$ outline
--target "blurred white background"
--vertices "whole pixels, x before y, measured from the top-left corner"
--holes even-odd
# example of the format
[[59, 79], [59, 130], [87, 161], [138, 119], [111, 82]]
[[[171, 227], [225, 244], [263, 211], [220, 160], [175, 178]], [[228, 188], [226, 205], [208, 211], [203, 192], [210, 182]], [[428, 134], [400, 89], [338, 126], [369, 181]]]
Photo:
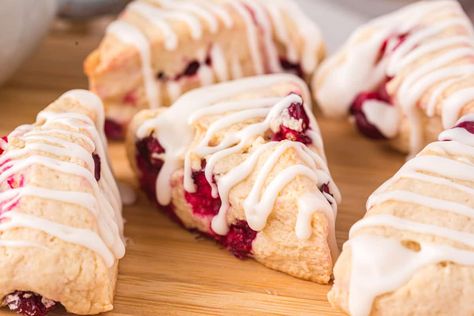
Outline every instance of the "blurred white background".
[[[14, 71], [32, 52], [46, 32], [51, 21], [57, 12], [61, 17], [69, 19], [83, 19], [99, 14], [118, 12], [126, 4], [127, 0], [0, 0], [0, 41], [2, 45], [0, 52], [0, 84], [11, 75]], [[394, 10], [413, 1], [414, 0], [295, 0], [303, 6], [305, 11], [321, 28], [330, 52], [340, 46], [349, 35], [357, 26], [374, 17]], [[474, 0], [459, 0], [464, 6], [469, 15], [474, 19]]]
[[[411, 0], [296, 0], [305, 8], [305, 12], [313, 18], [318, 24], [328, 45], [329, 51], [333, 51], [340, 46], [353, 30], [359, 25], [372, 18], [382, 14], [390, 12], [415, 1]], [[462, 4], [470, 16], [474, 21], [474, 0], [459, 0]]]

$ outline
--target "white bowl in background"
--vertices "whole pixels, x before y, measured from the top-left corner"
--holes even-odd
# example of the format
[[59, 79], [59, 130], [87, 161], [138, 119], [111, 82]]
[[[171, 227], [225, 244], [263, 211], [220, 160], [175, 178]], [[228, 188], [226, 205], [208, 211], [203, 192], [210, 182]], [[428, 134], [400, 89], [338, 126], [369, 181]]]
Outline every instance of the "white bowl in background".
[[4, 82], [31, 53], [46, 33], [52, 20], [56, 13], [57, 7], [56, 0], [0, 0], [0, 84]]
[[126, 4], [127, 0], [0, 0], [0, 84], [2, 84], [21, 64], [33, 51], [47, 32], [52, 21], [58, 12], [61, 18], [73, 19], [86, 19], [99, 15], [117, 12]]

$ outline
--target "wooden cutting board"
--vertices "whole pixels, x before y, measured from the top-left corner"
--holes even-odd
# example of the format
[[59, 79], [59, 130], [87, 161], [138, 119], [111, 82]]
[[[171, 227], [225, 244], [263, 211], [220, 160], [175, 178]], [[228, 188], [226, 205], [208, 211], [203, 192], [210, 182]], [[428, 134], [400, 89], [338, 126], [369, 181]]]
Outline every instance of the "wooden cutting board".
[[[114, 311], [106, 315], [189, 315], [196, 314], [225, 315], [244, 314], [317, 315], [340, 315], [325, 299], [329, 287], [301, 280], [266, 268], [252, 260], [240, 261], [208, 239], [203, 239], [184, 230], [152, 207], [143, 195], [139, 194], [138, 203], [123, 210], [126, 220], [127, 254], [121, 262]], [[0, 91], [0, 134], [6, 134], [18, 125], [32, 122], [37, 112], [69, 88], [87, 88], [87, 81], [82, 72], [82, 61], [99, 42], [108, 19], [103, 19], [87, 25], [66, 25], [56, 21], [52, 31], [35, 54]], [[340, 246], [346, 240], [349, 227], [365, 213], [365, 200], [371, 192], [398, 169], [405, 158], [380, 144], [373, 143], [359, 137], [346, 121], [330, 121], [318, 115], [331, 172], [343, 195], [343, 201], [337, 217], [337, 239]], [[122, 144], [110, 144], [111, 159], [118, 179], [135, 185]], [[64, 311], [59, 310], [51, 315], [66, 315]]]

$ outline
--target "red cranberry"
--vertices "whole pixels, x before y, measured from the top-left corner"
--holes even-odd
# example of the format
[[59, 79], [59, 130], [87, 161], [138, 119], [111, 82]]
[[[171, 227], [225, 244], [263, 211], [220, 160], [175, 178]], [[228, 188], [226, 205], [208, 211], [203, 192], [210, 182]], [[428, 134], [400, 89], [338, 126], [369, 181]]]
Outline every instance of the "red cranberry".
[[127, 105], [136, 106], [138, 100], [135, 91], [129, 91], [123, 98], [123, 103]]
[[119, 123], [115, 121], [110, 119], [106, 119], [105, 121], [105, 125], [104, 127], [105, 133], [109, 139], [114, 140], [120, 140], [124, 139], [125, 135], [124, 126]]
[[32, 292], [16, 291], [4, 297], [3, 304], [9, 307], [9, 309], [17, 313], [28, 316], [44, 316], [48, 314], [57, 304], [53, 301], [44, 299], [38, 294]]
[[274, 141], [280, 141], [285, 139], [289, 140], [296, 141], [303, 143], [307, 145], [311, 144], [311, 138], [305, 134], [309, 127], [309, 118], [304, 108], [303, 104], [299, 103], [292, 103], [288, 108], [289, 116], [294, 119], [302, 122], [301, 131], [297, 131], [283, 125], [280, 125], [279, 131], [273, 134], [272, 139]]
[[300, 63], [293, 63], [288, 60], [288, 59], [281, 57], [280, 58], [280, 64], [283, 69], [287, 72], [294, 74], [302, 78], [304, 77], [304, 73]]
[[166, 74], [162, 71], [160, 71], [159, 73], [158, 71], [157, 78], [160, 80], [166, 80], [167, 78]]
[[[2, 137], [1, 138], [4, 143], [6, 143], [8, 142], [8, 140], [7, 136], [4, 136]], [[0, 155], [2, 155], [4, 151], [4, 150], [1, 145], [1, 141], [0, 144]]]
[[[410, 33], [404, 33], [400, 34], [395, 34], [387, 38], [382, 44], [380, 48], [378, 57], [376, 63], [378, 63], [383, 57], [387, 53], [395, 51], [407, 38], [409, 34]], [[395, 43], [389, 52], [388, 50], [387, 52], [389, 42], [393, 42], [391, 41], [395, 41]]]
[[221, 205], [221, 201], [219, 197], [215, 198], [212, 195], [212, 189], [205, 176], [204, 171], [194, 171], [192, 175], [193, 180], [196, 186], [196, 192], [192, 193], [188, 192], [185, 192], [185, 196], [186, 200], [192, 207], [193, 214], [201, 216], [215, 216], [218, 212]]
[[92, 156], [94, 163], [94, 173], [96, 181], [99, 181], [101, 177], [101, 160], [99, 155], [95, 153], [93, 153]]
[[382, 134], [379, 129], [368, 121], [363, 110], [363, 106], [366, 101], [371, 100], [375, 100], [382, 101], [387, 104], [391, 105], [391, 101], [387, 91], [386, 90], [386, 82], [391, 79], [387, 79], [380, 87], [377, 91], [373, 92], [361, 92], [355, 99], [352, 104], [350, 108], [350, 114], [354, 117], [356, 126], [361, 133], [367, 137], [373, 139], [386, 139], [385, 135]]
[[243, 259], [251, 255], [252, 249], [252, 244], [254, 239], [256, 238], [257, 232], [251, 229], [246, 221], [240, 220], [230, 226], [228, 234], [224, 236], [217, 237], [217, 239], [223, 246], [234, 254], [238, 258]]
[[462, 128], [466, 129], [469, 133], [474, 134], [474, 121], [465, 121], [456, 125], [455, 127]]
[[[321, 192], [328, 194], [333, 197], [334, 197], [332, 193], [330, 191], [329, 187], [329, 183], [325, 183], [319, 188]], [[328, 199], [327, 199], [330, 204], [332, 204], [332, 201]]]
[[179, 80], [184, 77], [190, 77], [196, 75], [201, 65], [196, 59], [188, 64], [183, 72], [175, 76], [174, 80]]
[[150, 136], [140, 140], [136, 143], [137, 154], [136, 155], [136, 160], [137, 166], [140, 171], [140, 182], [142, 189], [146, 192], [148, 196], [151, 200], [156, 201], [156, 180], [159, 172], [163, 164], [162, 160], [155, 157], [154, 158], [154, 154], [160, 154], [165, 152], [164, 149], [156, 138], [150, 135]]
[[156, 182], [158, 174], [162, 167], [163, 163], [161, 159], [154, 157], [154, 154], [160, 154], [165, 153], [165, 150], [157, 139], [151, 135], [138, 141], [135, 146], [137, 150], [136, 159], [137, 168], [139, 169], [140, 173], [139, 181], [142, 189], [150, 200], [158, 206], [166, 214], [173, 220], [184, 227], [182, 221], [177, 217], [172, 204], [166, 205], [160, 205], [156, 196]]

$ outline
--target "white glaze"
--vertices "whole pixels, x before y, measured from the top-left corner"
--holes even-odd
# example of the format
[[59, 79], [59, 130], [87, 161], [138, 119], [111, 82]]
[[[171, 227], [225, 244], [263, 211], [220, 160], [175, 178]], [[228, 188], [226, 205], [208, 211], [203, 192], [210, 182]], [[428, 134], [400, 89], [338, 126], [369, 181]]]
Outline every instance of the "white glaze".
[[[301, 67], [305, 74], [311, 75], [317, 67], [319, 62], [318, 58], [322, 43], [322, 38], [320, 30], [317, 27], [293, 0], [273, 0], [271, 1], [263, 1], [269, 11], [274, 25], [278, 25], [276, 27], [278, 36], [287, 47], [289, 60], [294, 62], [297, 61], [301, 61]], [[286, 28], [283, 16], [286, 16], [296, 27], [297, 34], [303, 39], [303, 47], [299, 57], [295, 58], [296, 53], [293, 47], [297, 45], [296, 42], [292, 42], [290, 36], [286, 35], [284, 29]], [[281, 14], [274, 15], [277, 7]], [[272, 11], [271, 7], [275, 8]]]
[[283, 71], [282, 70], [279, 59], [278, 53], [275, 42], [273, 40], [273, 33], [272, 24], [270, 19], [265, 9], [259, 1], [251, 0], [241, 0], [250, 8], [253, 10], [256, 21], [259, 26], [262, 33], [263, 40], [263, 44], [265, 49], [265, 55], [264, 57], [268, 66], [270, 72], [274, 73]]
[[362, 316], [370, 314], [372, 304], [374, 300], [378, 295], [396, 290], [403, 284], [407, 283], [416, 271], [435, 262], [456, 262], [462, 265], [474, 265], [474, 254], [470, 251], [466, 251], [447, 246], [423, 242], [419, 242], [421, 250], [417, 252], [404, 247], [399, 241], [392, 239], [377, 236], [361, 235], [351, 239], [347, 244], [352, 250], [352, 267], [349, 304], [350, 308], [350, 314], [353, 316]]
[[[188, 147], [192, 140], [193, 134], [193, 128], [189, 124], [189, 119], [194, 112], [212, 105], [227, 98], [253, 90], [263, 89], [280, 82], [286, 82], [293, 83], [301, 93], [309, 113], [311, 106], [307, 103], [310, 98], [308, 89], [305, 83], [300, 79], [292, 75], [278, 74], [252, 78], [247, 78], [232, 82], [219, 84], [205, 88], [198, 89], [188, 92], [177, 100], [172, 107], [159, 116], [146, 121], [138, 128], [136, 136], [143, 139], [155, 130], [159, 131], [157, 137], [163, 147], [166, 151], [164, 155], [164, 164], [159, 174], [157, 181], [157, 188], [160, 188], [157, 193], [158, 201], [163, 205], [168, 205], [171, 198], [171, 193], [169, 185], [172, 173], [184, 165], [183, 158]], [[310, 123], [313, 130], [320, 131], [313, 117]]]
[[[36, 165], [40, 165], [63, 174], [68, 174], [83, 178], [90, 186], [92, 193], [48, 189], [44, 187], [34, 187], [27, 182], [23, 185], [0, 193], [0, 205], [5, 210], [3, 217], [10, 219], [0, 224], [0, 230], [6, 230], [15, 227], [27, 227], [41, 230], [51, 235], [69, 242], [78, 244], [97, 252], [105, 261], [108, 266], [113, 265], [116, 259], [120, 258], [124, 255], [123, 228], [120, 197], [107, 159], [105, 137], [102, 130], [98, 132], [97, 127], [103, 128], [104, 116], [102, 104], [96, 95], [84, 90], [73, 90], [64, 94], [61, 98], [68, 98], [80, 103], [84, 107], [90, 109], [95, 116], [95, 122], [83, 114], [66, 112], [53, 112], [46, 110], [38, 114], [37, 123], [42, 125], [38, 128], [23, 126], [11, 133], [9, 137], [20, 137], [24, 143], [24, 147], [20, 149], [8, 149], [0, 158], [0, 165], [2, 169], [0, 176], [0, 184], [12, 177], [18, 177], [29, 168]], [[97, 221], [97, 230], [77, 229], [21, 212], [21, 204], [19, 210], [17, 204], [24, 196], [33, 196], [45, 200], [75, 204], [87, 209]], [[101, 180], [97, 182], [94, 176], [94, 163], [91, 152], [95, 152], [101, 159]], [[67, 136], [83, 140], [86, 147], [67, 140]], [[69, 157], [70, 162], [63, 161], [60, 157]], [[60, 129], [66, 125], [70, 130]], [[47, 153], [48, 157], [41, 153]], [[83, 132], [87, 131], [88, 135]]]
[[151, 47], [149, 41], [139, 29], [132, 25], [123, 21], [118, 20], [110, 24], [107, 29], [107, 33], [111, 34], [116, 37], [121, 41], [129, 45], [133, 46], [138, 50], [141, 61], [142, 73], [143, 80], [148, 103], [151, 108], [157, 108], [160, 104], [161, 96], [160, 98], [158, 86], [155, 81], [155, 75], [152, 67], [151, 54]]
[[[409, 281], [418, 270], [426, 266], [445, 261], [453, 262], [462, 265], [474, 266], [474, 253], [440, 243], [429, 243], [413, 238], [420, 246], [420, 251], [409, 250], [398, 240], [369, 233], [368, 229], [375, 227], [388, 227], [392, 229], [411, 232], [420, 235], [428, 235], [474, 248], [474, 233], [435, 225], [436, 219], [426, 218], [422, 221], [398, 217], [390, 214], [370, 214], [353, 225], [349, 233], [350, 239], [344, 247], [351, 247], [351, 275], [349, 293], [349, 310], [352, 316], [370, 315], [373, 302], [379, 295], [395, 291]], [[405, 177], [420, 182], [415, 187], [434, 185], [446, 186], [446, 190], [458, 191], [469, 197], [467, 201], [474, 199], [474, 189], [468, 184], [474, 182], [474, 167], [472, 163], [474, 156], [474, 135], [461, 128], [454, 128], [445, 131], [439, 135], [440, 141], [430, 144], [425, 151], [405, 164], [397, 173], [370, 196], [367, 203], [368, 210], [389, 201], [399, 202], [418, 205], [426, 209], [449, 213], [469, 219], [474, 217], [474, 210], [469, 202], [464, 203], [464, 199], [457, 201], [448, 200], [432, 195], [421, 194], [415, 190], [391, 189], [394, 184]], [[474, 121], [474, 115], [470, 114], [460, 119], [456, 124], [466, 121]], [[432, 152], [444, 156], [433, 156]], [[470, 157], [470, 160], [462, 157]]]
[[[341, 52], [326, 62], [321, 68], [320, 75], [315, 80], [318, 101], [326, 114], [334, 116], [346, 115], [351, 104], [357, 94], [363, 91], [372, 90], [387, 77], [394, 77], [409, 69], [393, 97], [395, 106], [399, 107], [408, 121], [410, 128], [410, 155], [412, 156], [420, 150], [423, 143], [423, 131], [420, 107], [426, 114], [433, 117], [438, 99], [446, 88], [460, 79], [474, 74], [474, 63], [454, 64], [460, 60], [474, 60], [474, 37], [471, 24], [456, 1], [433, 1], [416, 3], [396, 12], [379, 18], [362, 27], [353, 34]], [[450, 96], [441, 104], [441, 116], [444, 128], [449, 128], [459, 116], [460, 109], [468, 103], [474, 101], [474, 96], [469, 89]], [[409, 32], [405, 40], [393, 52], [385, 54], [382, 60], [377, 60], [382, 43], [394, 34], [403, 34]], [[386, 119], [386, 113], [378, 113], [371, 118], [375, 126], [383, 127]], [[435, 84], [435, 89], [431, 91], [428, 104], [420, 104], [421, 97]], [[453, 36], [440, 35], [440, 33], [458, 28], [458, 33]], [[417, 63], [433, 53], [438, 54], [428, 62]], [[389, 51], [395, 44], [392, 38], [387, 45]], [[431, 22], [420, 22], [428, 17]]]
[[250, 13], [244, 6], [240, 1], [232, 1], [228, 4], [236, 11], [243, 21], [245, 25], [246, 29], [246, 33], [248, 44], [248, 46], [254, 67], [255, 75], [259, 75], [264, 74], [265, 71], [262, 58], [260, 51], [259, 41], [257, 27], [253, 22], [252, 17]]
[[394, 137], [398, 132], [399, 128], [400, 114], [399, 109], [395, 107], [382, 101], [374, 100], [367, 100], [363, 105], [362, 110], [366, 117], [369, 123], [377, 127], [377, 128], [385, 137], [390, 138]]

